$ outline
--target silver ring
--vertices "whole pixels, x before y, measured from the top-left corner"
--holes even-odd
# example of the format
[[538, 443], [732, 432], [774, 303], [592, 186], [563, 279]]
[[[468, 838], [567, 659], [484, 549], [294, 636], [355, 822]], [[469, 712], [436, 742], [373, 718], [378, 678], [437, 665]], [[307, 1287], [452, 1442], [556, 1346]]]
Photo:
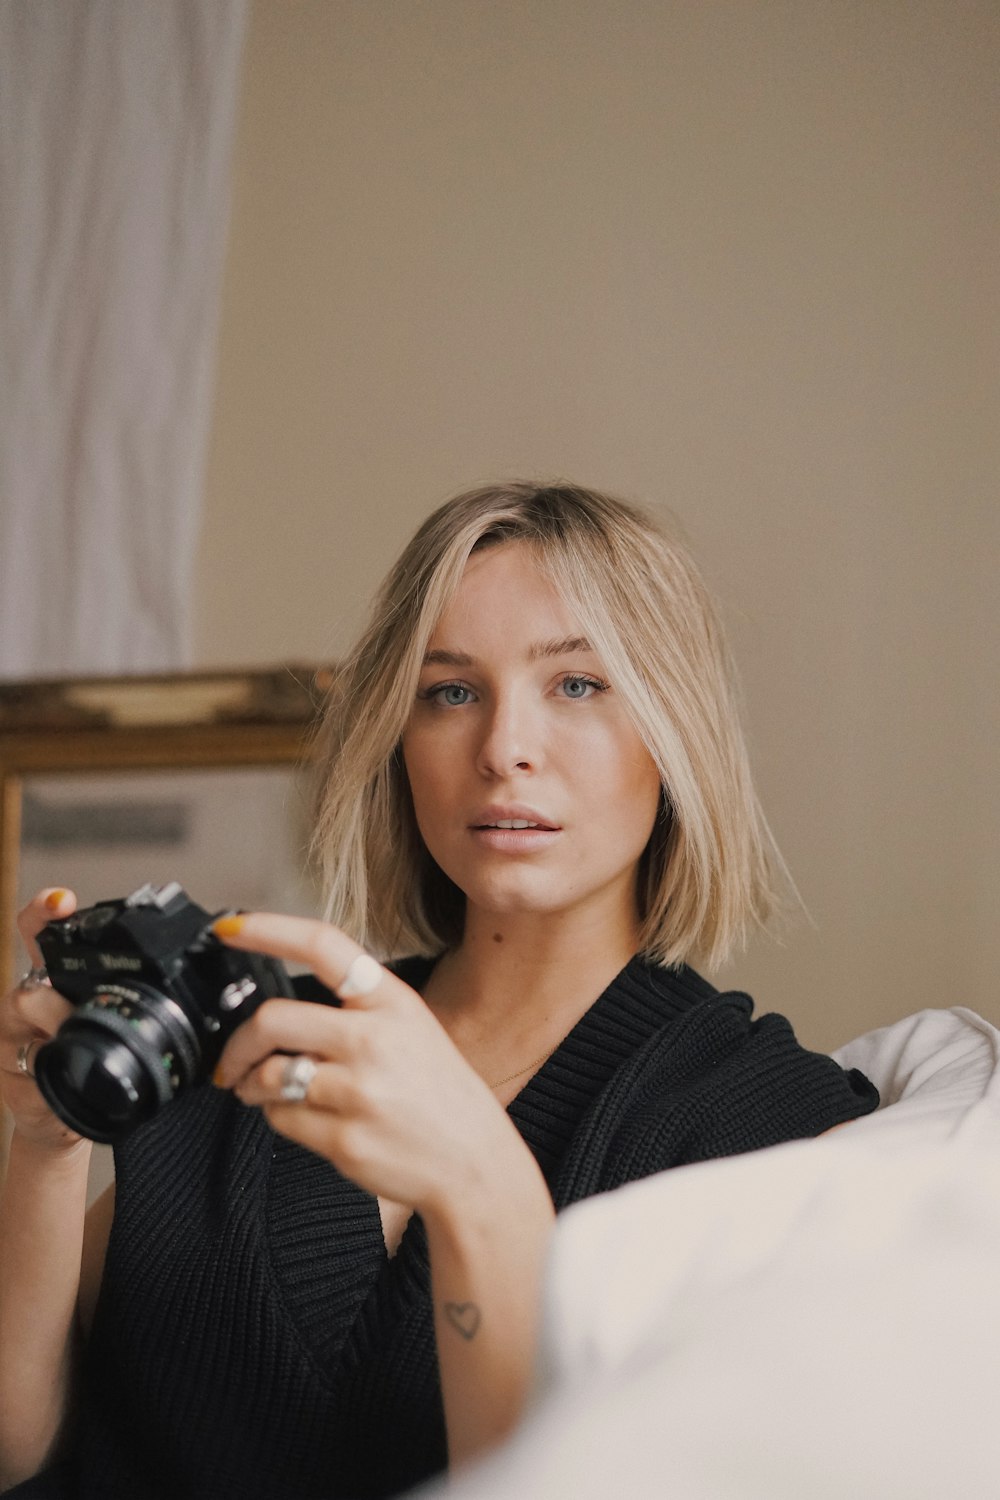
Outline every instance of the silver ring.
[[373, 992], [380, 983], [384, 972], [382, 966], [369, 953], [361, 952], [355, 956], [346, 973], [336, 990], [337, 994], [344, 999], [352, 999], [365, 996]]
[[28, 1042], [18, 1046], [16, 1056], [16, 1063], [17, 1071], [22, 1075], [33, 1080], [36, 1076], [29, 1066], [29, 1059], [32, 1047], [36, 1046], [36, 1040], [32, 1039]]
[[47, 971], [45, 967], [32, 965], [17, 982], [17, 989], [33, 989], [47, 982]]
[[308, 1089], [317, 1071], [317, 1065], [311, 1057], [300, 1055], [290, 1057], [284, 1065], [280, 1095], [281, 1099], [288, 1102], [301, 1102], [307, 1099]]

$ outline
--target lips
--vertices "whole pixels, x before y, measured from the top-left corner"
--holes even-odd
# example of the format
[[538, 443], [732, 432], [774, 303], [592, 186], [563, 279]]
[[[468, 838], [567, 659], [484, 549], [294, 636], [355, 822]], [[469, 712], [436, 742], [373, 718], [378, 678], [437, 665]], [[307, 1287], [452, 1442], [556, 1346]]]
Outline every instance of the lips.
[[477, 828], [541, 828], [541, 823], [530, 823], [519, 817], [512, 817], [508, 822], [501, 821], [494, 823], [477, 823]]
[[510, 806], [490, 806], [481, 810], [472, 820], [469, 826], [476, 830], [526, 831], [535, 830], [546, 832], [558, 831], [559, 825], [550, 820], [540, 811], [520, 805]]

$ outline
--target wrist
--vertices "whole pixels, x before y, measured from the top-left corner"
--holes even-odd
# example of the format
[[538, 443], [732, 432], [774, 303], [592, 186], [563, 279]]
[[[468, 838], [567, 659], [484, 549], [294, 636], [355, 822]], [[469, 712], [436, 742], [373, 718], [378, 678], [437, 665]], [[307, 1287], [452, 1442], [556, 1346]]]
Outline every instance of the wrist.
[[479, 1156], [482, 1168], [473, 1180], [471, 1195], [457, 1202], [447, 1195], [430, 1206], [426, 1223], [437, 1346], [451, 1467], [456, 1468], [488, 1451], [511, 1433], [522, 1415], [535, 1366], [545, 1264], [556, 1212], [544, 1178], [531, 1152], [511, 1125], [517, 1146]]
[[55, 1172], [63, 1171], [69, 1175], [84, 1174], [88, 1171], [94, 1143], [86, 1138], [71, 1136], [65, 1141], [38, 1138], [15, 1124], [9, 1143], [9, 1162], [22, 1161], [35, 1169]]
[[504, 1139], [492, 1142], [489, 1148], [468, 1159], [441, 1181], [423, 1204], [417, 1205], [431, 1241], [446, 1241], [457, 1248], [509, 1230], [510, 1225], [554, 1218], [555, 1212], [547, 1185], [535, 1157], [508, 1118], [504, 1116]]

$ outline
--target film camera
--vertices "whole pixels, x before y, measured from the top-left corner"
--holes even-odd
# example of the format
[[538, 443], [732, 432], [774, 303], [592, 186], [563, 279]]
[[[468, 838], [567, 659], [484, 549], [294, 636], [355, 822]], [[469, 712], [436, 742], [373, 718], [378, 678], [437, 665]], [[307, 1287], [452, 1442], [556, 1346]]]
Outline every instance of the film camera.
[[76, 1132], [103, 1143], [120, 1140], [188, 1089], [209, 1079], [229, 1035], [268, 997], [293, 995], [292, 981], [279, 961], [225, 947], [210, 930], [217, 917], [195, 904], [177, 882], [161, 886], [145, 885], [125, 898], [106, 901], [45, 925], [37, 939], [53, 988], [76, 1007], [52, 1039], [40, 1048], [33, 1063], [38, 1086], [53, 1111]]

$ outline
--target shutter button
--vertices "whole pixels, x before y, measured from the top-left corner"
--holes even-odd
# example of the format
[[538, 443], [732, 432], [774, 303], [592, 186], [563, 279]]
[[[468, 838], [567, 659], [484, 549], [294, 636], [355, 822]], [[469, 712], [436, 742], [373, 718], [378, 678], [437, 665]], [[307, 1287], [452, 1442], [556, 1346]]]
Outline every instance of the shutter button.
[[251, 978], [247, 977], [239, 981], [227, 985], [219, 997], [219, 1007], [224, 1010], [229, 1011], [235, 1010], [247, 999], [257, 991], [257, 984]]

